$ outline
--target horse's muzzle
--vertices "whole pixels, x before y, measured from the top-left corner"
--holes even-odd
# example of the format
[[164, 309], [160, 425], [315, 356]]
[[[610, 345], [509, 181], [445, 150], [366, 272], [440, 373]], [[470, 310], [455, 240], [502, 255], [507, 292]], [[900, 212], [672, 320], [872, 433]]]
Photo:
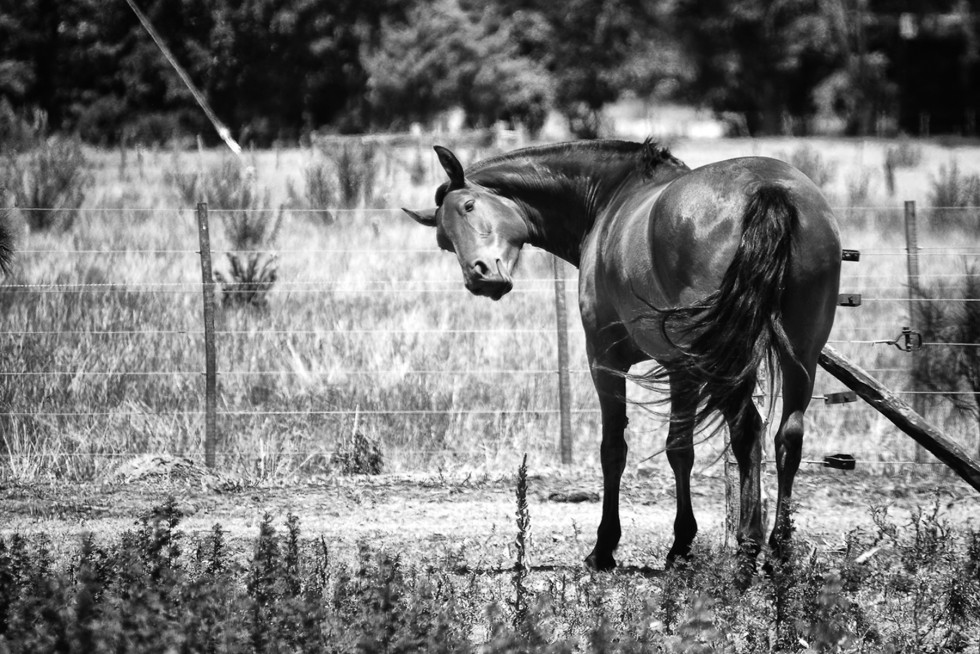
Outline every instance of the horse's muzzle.
[[471, 265], [464, 275], [464, 283], [466, 288], [475, 295], [487, 297], [497, 301], [513, 289], [513, 280], [506, 271], [506, 266], [498, 258], [492, 268], [483, 261], [477, 261]]

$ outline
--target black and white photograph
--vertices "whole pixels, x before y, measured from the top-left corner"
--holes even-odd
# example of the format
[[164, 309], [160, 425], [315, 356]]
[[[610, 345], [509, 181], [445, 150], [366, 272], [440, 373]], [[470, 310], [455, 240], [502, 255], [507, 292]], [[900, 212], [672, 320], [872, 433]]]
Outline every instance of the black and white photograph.
[[956, 0], [0, 0], [0, 654], [41, 653], [789, 653], [980, 654], [980, 1]]

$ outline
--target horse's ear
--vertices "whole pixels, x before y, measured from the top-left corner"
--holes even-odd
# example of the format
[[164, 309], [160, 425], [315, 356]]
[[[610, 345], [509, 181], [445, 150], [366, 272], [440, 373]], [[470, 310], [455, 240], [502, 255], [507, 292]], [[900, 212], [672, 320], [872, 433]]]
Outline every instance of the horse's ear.
[[431, 227], [436, 227], [436, 219], [435, 217], [437, 209], [433, 208], [419, 211], [414, 211], [406, 208], [402, 208], [403, 211], [420, 224]]
[[451, 188], [460, 188], [464, 186], [465, 182], [463, 168], [456, 156], [448, 149], [439, 145], [433, 147], [439, 158], [441, 164], [449, 177]]

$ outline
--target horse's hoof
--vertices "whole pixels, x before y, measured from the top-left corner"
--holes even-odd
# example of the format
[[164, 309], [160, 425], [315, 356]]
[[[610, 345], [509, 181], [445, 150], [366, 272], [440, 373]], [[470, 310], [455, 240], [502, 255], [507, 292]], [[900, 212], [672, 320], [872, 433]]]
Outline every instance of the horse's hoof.
[[614, 569], [617, 565], [615, 560], [611, 554], [605, 555], [599, 555], [594, 552], [587, 556], [584, 561], [586, 566], [591, 569], [597, 571], [609, 571]]

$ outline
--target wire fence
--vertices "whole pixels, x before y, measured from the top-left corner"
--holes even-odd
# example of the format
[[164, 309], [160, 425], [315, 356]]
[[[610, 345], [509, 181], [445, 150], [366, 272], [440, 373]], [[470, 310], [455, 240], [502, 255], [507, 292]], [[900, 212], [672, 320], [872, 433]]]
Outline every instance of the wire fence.
[[[16, 397], [19, 389], [53, 377], [52, 388], [60, 389], [68, 378], [74, 395], [85, 395], [84, 384], [124, 383], [161, 378], [200, 378], [208, 372], [199, 364], [200, 340], [207, 334], [195, 317], [188, 326], [146, 325], [121, 326], [122, 318], [112, 321], [116, 326], [18, 325], [5, 318], [0, 321], [0, 335], [13, 355], [31, 339], [44, 340], [55, 358], [35, 351], [31, 359], [8, 356], [0, 376], [8, 398]], [[534, 350], [555, 349], [553, 327], [525, 327], [514, 320], [504, 326], [472, 327], [453, 324], [442, 327], [349, 325], [311, 329], [277, 326], [273, 315], [261, 327], [233, 328], [219, 326], [212, 333], [240, 356], [229, 355], [216, 372], [217, 378], [261, 389], [264, 378], [313, 380], [340, 377], [356, 377], [355, 385], [377, 385], [384, 377], [473, 379], [513, 377], [557, 379], [560, 367], [525, 365], [495, 367], [477, 363], [470, 366], [316, 364], [318, 349], [287, 353], [291, 366], [275, 368], [248, 365], [248, 353], [235, 350], [245, 344], [265, 350], [286, 339], [292, 348], [298, 339], [385, 342], [404, 338], [425, 339], [451, 349], [459, 339], [494, 338], [496, 343], [521, 342], [533, 337], [546, 337]], [[420, 407], [431, 399], [411, 397], [415, 405], [376, 406], [378, 402], [358, 401], [364, 394], [352, 393], [347, 406], [317, 404], [315, 397], [300, 408], [264, 407], [261, 399], [242, 407], [242, 397], [225, 401], [215, 414], [220, 418], [354, 418], [355, 422], [375, 417], [443, 417], [456, 421], [476, 418], [555, 417], [561, 410], [553, 404], [538, 406], [522, 401], [487, 407], [467, 401], [464, 390], [438, 406]], [[408, 297], [428, 305], [427, 296], [467, 295], [457, 278], [405, 279], [374, 277], [356, 279], [312, 278], [277, 279], [265, 287], [268, 297], [313, 304], [339, 296], [383, 302], [390, 297]], [[198, 297], [204, 285], [199, 281], [25, 281], [16, 279], [0, 285], [0, 303], [8, 307], [18, 302], [68, 301], [71, 296]], [[845, 263], [841, 289], [860, 296], [860, 303], [895, 307], [900, 315], [910, 302], [970, 305], [980, 299], [955, 295], [948, 288], [971, 277], [972, 272], [921, 272], [916, 283], [935, 282], [944, 286], [937, 297], [909, 297], [910, 282], [902, 283], [892, 274], [858, 272], [862, 265]], [[206, 409], [170, 404], [154, 408], [152, 397], [105, 409], [60, 410], [44, 395], [55, 396], [59, 391], [48, 389], [33, 394], [41, 399], [33, 407], [11, 406], [3, 414], [14, 431], [34, 428], [50, 419], [202, 418]], [[438, 248], [358, 247], [262, 248], [245, 250], [211, 247], [210, 253], [265, 256], [301, 255], [305, 258], [379, 256], [445, 257]], [[201, 257], [200, 248], [89, 248], [28, 247], [18, 251], [18, 257], [133, 257], [144, 260], [160, 256]], [[880, 259], [915, 256], [941, 259], [980, 256], [980, 245], [959, 244], [949, 247], [881, 247], [861, 250], [860, 256]], [[901, 343], [887, 337], [901, 327], [902, 315], [893, 324], [851, 325], [845, 334], [833, 337], [830, 343], [850, 347], [882, 349]], [[513, 293], [538, 298], [528, 302], [548, 313], [556, 282], [565, 283], [565, 293], [577, 293], [577, 277], [539, 275], [520, 279]], [[129, 341], [144, 340], [156, 346], [177, 338], [192, 339], [168, 368], [155, 369]], [[589, 389], [589, 369], [575, 366], [566, 371], [576, 376], [578, 403], [566, 410], [571, 414], [591, 417], [593, 431], [600, 413]], [[125, 369], [117, 359], [102, 368], [85, 358], [85, 368], [78, 363], [96, 338], [128, 351], [133, 369]], [[39, 445], [25, 451], [36, 457], [81, 456], [114, 458], [133, 451], [122, 438], [112, 451], [103, 451], [99, 442], [73, 450], [48, 451]], [[907, 397], [972, 399], [974, 391], [957, 388], [930, 390], [903, 387], [893, 392]], [[894, 365], [895, 358], [867, 370], [907, 381], [908, 365]], [[927, 341], [916, 344], [920, 349], [951, 348], [972, 352], [980, 343]], [[120, 212], [187, 213], [188, 208], [140, 208], [82, 209], [102, 213]], [[23, 432], [17, 438], [3, 437], [8, 458], [31, 436]], [[255, 289], [216, 284], [221, 295], [254, 294]], [[813, 406], [827, 412], [851, 411], [860, 406], [821, 404]], [[403, 449], [414, 452], [453, 452], [453, 448], [422, 448], [406, 443]], [[336, 449], [325, 445], [315, 450], [294, 447], [293, 454], [330, 453]], [[200, 452], [193, 437], [173, 449], [185, 452]], [[817, 388], [814, 400], [827, 400], [837, 388]], [[328, 210], [333, 213], [361, 215], [392, 210]], [[547, 254], [533, 248], [525, 256], [536, 259]], [[980, 215], [980, 208], [952, 208]], [[861, 209], [895, 211], [893, 207], [862, 207]], [[362, 358], [371, 352], [370, 345], [356, 353]], [[879, 338], [857, 338], [862, 333], [878, 334]], [[542, 400], [545, 393], [535, 391], [533, 399]], [[218, 453], [242, 452], [224, 447]], [[313, 389], [331, 393], [315, 383]], [[862, 310], [841, 307], [840, 312]], [[159, 360], [156, 350], [149, 360]]]

